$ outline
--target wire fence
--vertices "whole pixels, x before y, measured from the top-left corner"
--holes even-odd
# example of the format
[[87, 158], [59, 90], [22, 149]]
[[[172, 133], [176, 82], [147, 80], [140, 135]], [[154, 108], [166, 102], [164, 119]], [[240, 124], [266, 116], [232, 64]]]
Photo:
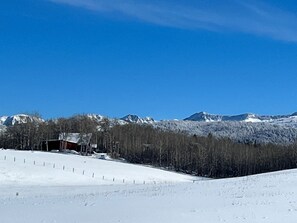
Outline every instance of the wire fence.
[[38, 160], [38, 161], [30, 159], [15, 157], [4, 155], [2, 159], [3, 161], [10, 162], [26, 165], [30, 165], [38, 167], [47, 168], [51, 168], [56, 170], [70, 173], [70, 172], [77, 175], [81, 175], [85, 177], [94, 179], [94, 180], [103, 182], [111, 184], [133, 184], [137, 185], [154, 184], [154, 185], [159, 184], [170, 184], [174, 183], [170, 181], [150, 180], [139, 180], [129, 178], [119, 177], [114, 177], [110, 175], [98, 174], [98, 172], [87, 171], [86, 169], [64, 165], [64, 164], [49, 162], [42, 161]]

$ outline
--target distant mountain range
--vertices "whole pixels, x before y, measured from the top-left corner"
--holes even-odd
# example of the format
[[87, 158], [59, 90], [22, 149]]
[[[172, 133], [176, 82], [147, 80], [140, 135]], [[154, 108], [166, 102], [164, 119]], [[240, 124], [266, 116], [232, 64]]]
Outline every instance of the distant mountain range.
[[211, 133], [213, 135], [217, 137], [227, 137], [239, 142], [254, 143], [266, 143], [289, 144], [297, 142], [297, 112], [290, 115], [279, 115], [275, 116], [259, 115], [249, 113], [231, 116], [209, 114], [205, 112], [199, 112], [201, 113], [196, 113], [189, 117], [181, 121], [164, 121], [156, 123], [155, 126], [161, 129], [187, 133], [188, 134], [202, 136], [206, 136]]
[[[139, 124], [152, 124], [156, 122], [153, 118], [148, 117], [142, 118], [136, 115], [132, 115], [130, 114], [121, 118], [111, 118], [104, 116], [96, 114], [87, 114], [86, 116], [95, 121], [100, 122], [105, 118], [106, 118], [113, 123], [124, 124], [132, 123]], [[0, 116], [0, 128], [4, 126], [6, 127], [11, 126], [13, 126], [17, 124], [28, 123], [41, 123], [46, 121], [38, 117], [36, 117], [32, 115], [20, 114], [16, 114], [18, 115], [6, 116]]]
[[136, 115], [132, 115], [130, 114], [118, 119], [119, 118], [109, 118], [101, 115], [91, 114], [86, 115], [93, 120], [100, 122], [105, 118], [109, 119], [112, 123], [125, 124], [129, 123], [142, 124], [152, 124], [156, 122], [153, 118], [148, 117], [142, 118]]
[[209, 114], [205, 112], [199, 112], [201, 113], [196, 113], [185, 119], [183, 120], [188, 121], [211, 122], [220, 122], [224, 121], [245, 122], [282, 122], [295, 121], [297, 122], [296, 118], [297, 116], [297, 112], [290, 115], [280, 115], [274, 116], [262, 115], [258, 115], [250, 113], [248, 113], [237, 115], [230, 116], [222, 115], [217, 115]]
[[[225, 115], [221, 115], [209, 114], [205, 112], [198, 112], [183, 120], [168, 120], [156, 121], [150, 117], [141, 118], [140, 116], [130, 114], [121, 118], [110, 118], [96, 114], [92, 114], [86, 115], [91, 119], [100, 122], [106, 118], [113, 124], [120, 124], [122, 125], [130, 123], [152, 125], [152, 126], [160, 129], [179, 132], [183, 132], [187, 134], [194, 135], [206, 136], [210, 133], [217, 137], [228, 137], [236, 141], [242, 142], [265, 143], [274, 143], [287, 144], [296, 142], [297, 136], [297, 112], [290, 115], [279, 115], [275, 116], [263, 115], [258, 115], [249, 113], [231, 116]], [[17, 115], [0, 117], [0, 131], [5, 131], [7, 126], [12, 126], [16, 124], [31, 122], [38, 123], [46, 121], [38, 117], [22, 114]]]

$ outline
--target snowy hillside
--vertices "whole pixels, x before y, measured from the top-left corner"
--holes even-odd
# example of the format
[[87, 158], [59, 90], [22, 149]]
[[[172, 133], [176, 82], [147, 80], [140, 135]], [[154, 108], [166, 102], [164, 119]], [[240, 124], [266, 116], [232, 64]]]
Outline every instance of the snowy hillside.
[[[237, 223], [277, 223], [282, 222], [295, 223], [297, 216], [297, 170], [290, 170], [239, 178], [215, 180], [206, 180], [190, 181], [188, 176], [175, 174], [144, 167], [69, 155], [7, 151], [0, 151], [0, 199], [1, 221], [6, 223], [41, 222], [71, 223], [78, 222], [95, 223], [99, 222], [110, 223], [118, 222], [127, 223], [149, 223], [153, 222], [172, 223], [194, 223], [199, 222], [216, 223], [220, 222]], [[139, 180], [157, 180], [158, 183], [134, 184], [130, 182], [114, 182], [110, 180], [93, 179], [89, 174], [96, 170], [96, 175], [117, 176], [127, 179], [138, 177]], [[77, 172], [73, 173], [67, 168], [75, 165]], [[67, 164], [66, 170], [61, 169], [61, 164]], [[85, 168], [88, 172], [84, 175], [80, 172]], [[51, 165], [56, 161], [56, 169]], [[172, 183], [165, 183], [165, 179]], [[27, 163], [22, 163], [25, 158]], [[36, 164], [31, 163], [36, 159]], [[45, 161], [45, 167], [41, 164]]]
[[76, 185], [80, 185], [127, 184], [159, 183], [172, 182], [188, 182], [196, 178], [189, 176], [147, 167], [118, 162], [109, 161], [87, 157], [72, 155], [66, 155], [54, 153], [36, 152], [5, 150], [0, 150], [0, 185], [20, 185], [41, 186]]
[[0, 125], [3, 125], [6, 120], [7, 120], [8, 116], [3, 116], [1, 117], [0, 118]]
[[201, 136], [206, 136], [210, 133], [217, 137], [227, 137], [232, 139], [236, 141], [245, 142], [268, 143], [287, 144], [294, 143], [297, 138], [297, 122], [283, 123], [279, 124], [275, 123], [274, 124], [262, 122], [251, 123], [249, 122], [206, 122], [184, 121], [163, 121], [158, 123], [154, 124], [155, 127], [165, 130], [169, 130], [178, 132], [182, 132], [193, 135], [194, 134]]
[[0, 133], [6, 131], [6, 125], [5, 127], [4, 123], [8, 117], [9, 116], [3, 116], [1, 117], [0, 118]]
[[257, 115], [248, 113], [246, 114], [230, 116], [218, 115], [214, 115], [204, 112], [200, 112], [189, 117], [182, 121], [162, 121], [154, 124], [155, 127], [165, 130], [169, 130], [179, 132], [184, 132], [188, 134], [195, 134], [201, 136], [206, 136], [210, 133], [217, 137], [228, 137], [236, 141], [245, 142], [270, 143], [285, 144], [294, 143], [297, 139], [297, 114], [295, 113], [291, 115], [265, 116]]
[[5, 132], [7, 127], [3, 125], [0, 125], [0, 133], [1, 133]]

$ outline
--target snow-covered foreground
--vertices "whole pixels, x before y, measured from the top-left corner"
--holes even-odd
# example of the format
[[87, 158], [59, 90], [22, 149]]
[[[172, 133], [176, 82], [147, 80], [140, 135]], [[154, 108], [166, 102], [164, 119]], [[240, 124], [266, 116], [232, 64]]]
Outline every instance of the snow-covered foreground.
[[36, 186], [62, 186], [85, 185], [128, 184], [156, 184], [163, 183], [186, 182], [194, 180], [195, 178], [190, 176], [162, 170], [119, 162], [114, 162], [105, 160], [95, 159], [91, 157], [86, 157], [69, 154], [67, 155], [63, 154], [40, 152], [5, 150], [0, 150], [0, 185], [23, 186], [23, 185]]
[[[201, 222], [205, 223], [220, 222], [249, 222], [253, 223], [260, 222], [276, 223], [281, 222], [296, 222], [297, 216], [297, 170], [292, 170], [246, 177], [220, 180], [198, 180], [193, 183], [194, 178], [186, 176], [150, 168], [114, 162], [98, 160], [83, 157], [54, 154], [7, 151], [0, 151], [0, 222], [10, 223], [27, 222], [60, 222], [67, 223], [80, 222], [84, 223], [95, 222], [124, 222], [129, 223], [160, 222], [164, 223], [181, 222]], [[95, 179], [86, 174], [72, 173], [70, 169], [57, 169], [59, 165], [75, 166], [79, 170], [84, 168], [90, 172], [96, 171], [95, 174], [103, 173], [107, 176], [120, 176], [129, 179], [125, 183], [118, 181]], [[131, 178], [136, 178], [140, 181], [146, 181], [151, 183], [132, 183]], [[26, 162], [31, 158], [36, 159], [36, 165]], [[37, 156], [41, 162], [47, 162], [45, 166], [37, 164]], [[54, 159], [56, 163], [56, 169], [51, 164]], [[22, 163], [25, 156], [26, 164]], [[17, 157], [14, 163], [13, 157]]]

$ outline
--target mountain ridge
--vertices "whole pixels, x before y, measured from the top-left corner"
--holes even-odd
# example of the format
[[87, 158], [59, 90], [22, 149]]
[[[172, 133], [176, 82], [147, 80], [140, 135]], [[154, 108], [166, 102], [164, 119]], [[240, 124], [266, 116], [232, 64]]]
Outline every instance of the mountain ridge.
[[134, 115], [131, 114], [127, 115], [121, 118], [121, 120], [125, 121], [129, 123], [142, 124], [152, 124], [156, 121], [153, 118], [149, 117], [142, 118], [137, 115]]
[[278, 119], [291, 118], [289, 117], [297, 116], [297, 112], [294, 113], [290, 115], [259, 115], [251, 113], [247, 113], [236, 115], [225, 115], [211, 114], [204, 112], [200, 112], [192, 115], [184, 119], [184, 121], [188, 121], [207, 122], [214, 122], [227, 121], [256, 122], [266, 122]]
[[[155, 128], [166, 131], [182, 132], [189, 135], [207, 136], [210, 132], [214, 137], [226, 137], [238, 142], [251, 143], [266, 143], [289, 144], [297, 142], [297, 112], [290, 115], [256, 115], [251, 113], [247, 113], [239, 115], [228, 116], [220, 115], [212, 115], [205, 112], [199, 112], [183, 120], [166, 120], [156, 121], [151, 117], [142, 118], [136, 115], [128, 115], [121, 118], [109, 118], [109, 117], [96, 114], [84, 115], [97, 122], [99, 127], [102, 122], [106, 119], [108, 120], [110, 126], [127, 124], [132, 123], [140, 125], [150, 125]], [[19, 123], [34, 122], [44, 122], [48, 121], [40, 118], [22, 114], [20, 115], [0, 117], [0, 132], [4, 132], [8, 127]]]
[[[289, 118], [291, 122], [294, 121], [294, 117], [297, 117], [297, 112], [293, 113], [289, 115], [259, 115], [252, 113], [246, 113], [235, 115], [230, 115], [212, 114], [205, 112], [199, 112], [194, 114], [182, 120], [175, 119], [169, 120], [160, 120], [163, 121], [183, 121], [206, 122], [231, 122], [229, 121], [238, 122], [270, 122], [277, 121], [279, 122], [284, 121]], [[110, 118], [106, 116], [98, 114], [87, 114], [85, 115], [91, 119], [99, 122], [106, 118], [113, 121], [117, 120], [122, 124], [128, 123], [143, 124], [153, 124], [157, 122], [154, 118], [150, 117], [141, 117], [135, 114], [129, 114], [123, 117], [119, 118]], [[21, 123], [32, 122], [42, 122], [47, 121], [39, 117], [33, 115], [23, 114], [15, 114], [17, 115], [5, 116], [0, 116], [0, 125], [10, 126]], [[52, 120], [51, 118], [47, 120]]]
[[8, 116], [4, 116], [0, 117], [0, 124], [6, 126], [12, 126], [18, 124], [26, 123], [30, 122], [35, 123], [40, 123], [45, 121], [39, 117], [32, 115], [22, 114], [18, 114], [16, 115]]

